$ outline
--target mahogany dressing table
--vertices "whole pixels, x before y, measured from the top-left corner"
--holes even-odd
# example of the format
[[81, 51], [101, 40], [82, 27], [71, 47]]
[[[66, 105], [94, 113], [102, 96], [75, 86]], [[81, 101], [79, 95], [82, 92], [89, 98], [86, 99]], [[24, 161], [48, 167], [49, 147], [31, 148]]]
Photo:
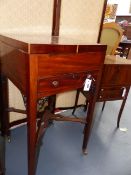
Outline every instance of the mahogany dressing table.
[[[1, 78], [0, 85], [2, 89], [1, 92], [2, 123], [3, 131], [3, 135], [7, 133], [5, 128], [8, 128], [8, 124], [9, 112], [14, 112], [27, 113], [27, 128], [28, 150], [28, 175], [35, 175], [37, 158], [38, 152], [38, 147], [40, 146], [41, 138], [45, 130], [48, 126], [49, 120], [57, 120], [77, 122], [83, 123], [85, 125], [84, 132], [83, 148], [83, 152], [86, 153], [86, 149], [91, 129], [93, 117], [93, 113], [102, 71], [105, 55], [106, 50], [106, 46], [94, 43], [82, 42], [64, 38], [38, 35], [21, 35], [17, 34], [7, 35], [5, 36], [0, 36], [1, 68]], [[90, 100], [90, 104], [88, 112], [86, 119], [68, 118], [64, 119], [58, 115], [54, 115], [50, 113], [49, 109], [45, 110], [41, 118], [37, 123], [36, 116], [38, 115], [37, 108], [37, 102], [40, 98], [44, 97], [48, 97], [59, 93], [77, 89], [82, 88], [87, 77], [93, 79], [94, 83], [93, 87], [90, 91], [91, 96]], [[26, 111], [16, 109], [9, 107], [8, 102], [8, 83], [7, 79], [11, 80], [14, 84], [21, 92], [26, 98]]]

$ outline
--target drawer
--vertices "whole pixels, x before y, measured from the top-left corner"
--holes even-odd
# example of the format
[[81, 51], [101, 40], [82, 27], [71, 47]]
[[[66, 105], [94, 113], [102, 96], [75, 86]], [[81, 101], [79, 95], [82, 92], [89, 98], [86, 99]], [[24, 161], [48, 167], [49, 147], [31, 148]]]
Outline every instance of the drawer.
[[103, 100], [107, 101], [110, 100], [108, 101], [113, 100], [118, 100], [124, 98], [126, 92], [126, 88], [124, 87], [108, 87], [104, 88], [101, 88], [99, 92], [97, 100], [100, 101], [105, 101]]
[[98, 72], [99, 71], [92, 71], [94, 72], [89, 72], [73, 73], [67, 74], [56, 76], [49, 77], [45, 78], [42, 78], [38, 80], [38, 97], [47, 96], [63, 92], [73, 90], [80, 88], [82, 88], [84, 85], [85, 79], [90, 75], [95, 79], [97, 78]]

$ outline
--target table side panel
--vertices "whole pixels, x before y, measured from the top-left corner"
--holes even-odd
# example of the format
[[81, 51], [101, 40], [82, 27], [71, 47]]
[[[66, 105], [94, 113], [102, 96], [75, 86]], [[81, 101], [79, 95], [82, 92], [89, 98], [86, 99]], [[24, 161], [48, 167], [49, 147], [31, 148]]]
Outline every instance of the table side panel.
[[23, 51], [10, 46], [2, 42], [1, 42], [0, 46], [1, 48], [1, 62], [2, 68], [1, 66], [2, 72], [2, 73], [10, 79], [18, 88], [19, 89], [25, 94], [26, 92], [26, 81], [28, 58], [28, 54], [24, 52]]
[[38, 76], [39, 78], [51, 76], [55, 74], [56, 75], [67, 73], [75, 73], [79, 72], [95, 70], [99, 70], [101, 65], [103, 64], [104, 56], [105, 55], [101, 52], [84, 52], [86, 53], [72, 54], [50, 54], [40, 55], [36, 55], [38, 58]]
[[54, 53], [52, 54], [56, 53], [60, 53], [58, 54], [63, 53], [76, 53], [77, 47], [77, 45], [65, 45], [49, 44], [43, 44], [45, 45], [41, 44], [30, 44], [30, 53], [33, 54], [43, 54]]
[[[105, 51], [107, 47], [105, 46], [107, 45], [102, 45], [98, 44], [90, 45], [91, 44], [83, 45], [75, 44], [75, 42], [71, 44], [70, 42], [69, 44], [68, 38], [66, 42], [66, 39], [64, 44], [64, 41], [62, 45], [62, 43], [59, 43], [59, 39], [57, 37], [57, 41], [55, 37], [50, 44], [30, 44], [30, 53], [33, 54], [43, 54], [54, 53], [52, 54], [56, 53], [61, 54], [67, 53], [65, 54], [70, 53], [75, 53], [79, 52], [77, 53], [88, 52], [100, 52]], [[78, 41], [77, 43], [79, 43]]]
[[113, 85], [118, 86], [122, 85], [120, 86], [126, 86], [131, 85], [131, 65], [124, 64], [122, 65], [118, 65], [106, 64], [108, 65], [104, 65], [103, 74], [102, 72], [102, 77], [101, 88], [107, 86], [111, 86]]

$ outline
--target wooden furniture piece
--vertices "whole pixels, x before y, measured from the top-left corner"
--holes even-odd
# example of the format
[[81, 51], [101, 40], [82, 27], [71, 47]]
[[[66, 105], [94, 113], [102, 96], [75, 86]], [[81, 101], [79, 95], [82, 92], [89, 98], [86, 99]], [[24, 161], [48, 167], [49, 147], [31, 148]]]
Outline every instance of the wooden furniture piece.
[[128, 56], [126, 58], [129, 60], [131, 60], [131, 50], [129, 48]]
[[119, 43], [119, 47], [121, 47], [121, 52], [120, 56], [123, 57], [123, 56], [127, 58], [131, 47], [131, 40], [125, 40]]
[[5, 175], [5, 138], [1, 136], [0, 137], [0, 175]]
[[105, 44], [107, 45], [107, 49], [106, 54], [110, 55], [114, 55], [116, 50], [119, 45], [123, 32], [122, 28], [117, 24], [114, 22], [110, 22], [112, 23], [104, 23], [103, 26], [101, 34], [100, 42], [101, 44]]
[[125, 20], [129, 22], [127, 23], [131, 23], [131, 15], [117, 15], [116, 18], [115, 22], [117, 23]]
[[[100, 102], [104, 102], [102, 110], [103, 110], [105, 105], [105, 101], [120, 100], [122, 100], [122, 102], [118, 117], [117, 122], [117, 127], [119, 128], [120, 119], [125, 105], [128, 94], [130, 88], [131, 82], [131, 60], [129, 60], [122, 58], [118, 56], [113, 56], [107, 55], [105, 59], [104, 66], [102, 74], [102, 77], [99, 89], [99, 92], [97, 97], [97, 101]], [[83, 89], [79, 89], [77, 92], [75, 107], [73, 113], [75, 112], [76, 107], [80, 92], [87, 98], [87, 102], [89, 102], [88, 97], [88, 93], [83, 91]]]
[[[104, 61], [106, 49], [106, 46], [104, 45], [89, 43], [84, 44], [74, 40], [61, 38], [57, 37], [49, 37], [40, 35], [36, 35], [38, 36], [11, 34], [13, 35], [0, 36], [1, 62], [1, 79], [0, 83], [1, 89], [1, 102], [2, 118], [3, 134], [7, 134], [4, 128], [9, 128], [8, 126], [9, 122], [8, 117], [9, 112], [16, 112], [27, 113], [28, 158], [28, 175], [35, 175], [36, 165], [41, 139], [45, 131], [48, 126], [49, 121], [54, 120], [66, 121], [79, 122], [85, 124], [83, 145], [82, 149], [85, 154], [92, 124], [94, 107], [96, 99]], [[36, 120], [36, 116], [40, 113], [37, 112], [37, 101], [44, 97], [50, 97], [58, 93], [64, 92], [76, 89], [83, 87], [85, 80], [88, 76], [92, 77], [95, 81], [94, 85], [94, 89], [90, 91], [90, 96], [91, 96], [88, 115], [87, 119], [67, 118], [69, 117], [64, 118], [59, 115], [53, 115], [48, 107], [41, 116], [40, 120]], [[9, 107], [8, 102], [8, 86], [7, 79], [10, 79], [18, 88], [21, 92], [26, 98], [26, 111], [16, 109]]]
[[127, 25], [129, 26], [126, 26], [125, 34], [128, 40], [131, 40], [131, 25]]

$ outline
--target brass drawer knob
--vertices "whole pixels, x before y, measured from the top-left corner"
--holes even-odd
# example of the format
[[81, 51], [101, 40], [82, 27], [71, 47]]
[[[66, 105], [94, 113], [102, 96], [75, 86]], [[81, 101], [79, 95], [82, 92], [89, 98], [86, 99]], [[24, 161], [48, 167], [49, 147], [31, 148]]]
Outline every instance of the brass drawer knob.
[[55, 80], [55, 81], [52, 82], [52, 84], [54, 87], [58, 87], [59, 83], [59, 82]]

